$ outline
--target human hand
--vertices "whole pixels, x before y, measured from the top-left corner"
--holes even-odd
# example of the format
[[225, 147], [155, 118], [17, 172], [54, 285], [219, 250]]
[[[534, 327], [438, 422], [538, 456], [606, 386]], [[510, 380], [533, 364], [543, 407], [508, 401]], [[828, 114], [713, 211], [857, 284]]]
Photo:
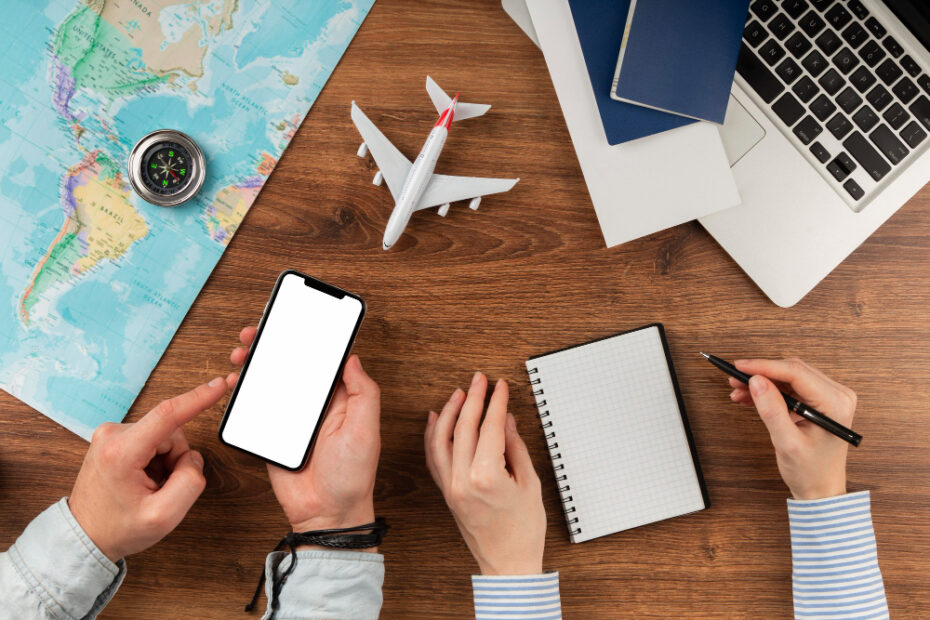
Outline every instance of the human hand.
[[783, 360], [742, 360], [735, 362], [736, 368], [752, 376], [748, 386], [731, 377], [729, 381], [732, 388], [731, 399], [742, 404], [754, 405], [770, 433], [781, 475], [795, 499], [816, 499], [846, 494], [846, 461], [848, 446], [846, 442], [807, 420], [789, 411], [779, 388], [849, 428], [856, 410], [857, 396], [852, 390], [832, 380], [818, 370], [796, 358]]
[[198, 414], [214, 405], [226, 392], [227, 386], [221, 376], [187, 393], [161, 403], [136, 423], [122, 424], [104, 423], [96, 429], [68, 501], [72, 513], [87, 535], [111, 561], [142, 551], [158, 542], [179, 524], [205, 487], [202, 455], [190, 449], [181, 427]]
[[[364, 371], [357, 355], [351, 355], [347, 361], [342, 377], [326, 413], [309, 462], [303, 470], [294, 473], [269, 464], [269, 477], [275, 494], [295, 532], [358, 526], [374, 521], [373, 494], [375, 477], [380, 453], [380, 391], [378, 385]], [[235, 364], [242, 365], [257, 331], [254, 327], [247, 327], [239, 334], [243, 346], [233, 350], [230, 360]], [[226, 380], [233, 385], [238, 377], [234, 372]]]
[[541, 573], [546, 531], [546, 516], [542, 501], [540, 482], [526, 447], [517, 430], [513, 415], [507, 413], [508, 387], [506, 381], [498, 380], [482, 424], [481, 420], [488, 379], [480, 372], [474, 375], [467, 397], [460, 388], [455, 391], [440, 414], [430, 411], [425, 434], [426, 461], [433, 479], [441, 491], [471, 552], [484, 575], [524, 575]]

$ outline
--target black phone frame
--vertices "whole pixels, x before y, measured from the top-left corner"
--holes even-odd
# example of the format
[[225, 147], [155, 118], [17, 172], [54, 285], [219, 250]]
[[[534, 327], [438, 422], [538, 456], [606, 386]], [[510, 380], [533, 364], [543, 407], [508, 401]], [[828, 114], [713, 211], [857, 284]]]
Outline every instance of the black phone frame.
[[[222, 444], [265, 461], [288, 471], [299, 471], [306, 466], [335, 391], [340, 380], [347, 360], [367, 310], [365, 301], [359, 296], [293, 269], [287, 269], [279, 274], [258, 326], [256, 334], [239, 375], [239, 377], [228, 402], [218, 432], [219, 439]], [[348, 340], [339, 366], [333, 380], [316, 424], [310, 437], [300, 465], [296, 467], [290, 467], [226, 441], [222, 435], [235, 402], [237, 395], [262, 334], [265, 325], [283, 280], [287, 275], [296, 275], [304, 280], [305, 285], [321, 292], [340, 299], [347, 297], [358, 300], [361, 304], [361, 310]]]

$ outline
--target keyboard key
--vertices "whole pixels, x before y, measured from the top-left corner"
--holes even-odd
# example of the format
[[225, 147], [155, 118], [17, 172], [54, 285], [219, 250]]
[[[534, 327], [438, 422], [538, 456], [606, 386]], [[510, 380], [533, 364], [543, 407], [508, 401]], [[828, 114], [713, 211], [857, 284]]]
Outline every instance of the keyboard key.
[[810, 7], [805, 0], [785, 0], [782, 4], [782, 8], [788, 15], [794, 19], [798, 18]]
[[776, 68], [776, 72], [789, 86], [801, 73], [801, 69], [794, 60], [789, 57], [784, 59], [780, 65]]
[[880, 64], [876, 70], [877, 75], [885, 84], [889, 85], [895, 82], [903, 73], [903, 72], [894, 61], [890, 59], [886, 59], [883, 63]]
[[822, 12], [831, 4], [832, 4], [833, 0], [811, 0], [815, 10]]
[[872, 109], [867, 106], [863, 106], [852, 118], [861, 131], [869, 131], [879, 121], [877, 114]]
[[909, 78], [905, 77], [898, 82], [892, 89], [892, 91], [903, 103], [907, 104], [916, 97], [919, 92], [917, 87]]
[[873, 17], [869, 17], [865, 22], [866, 28], [876, 37], [880, 39], [884, 37], [887, 33], [884, 27]]
[[809, 101], [816, 95], [819, 90], [815, 83], [809, 77], [805, 76], [795, 84], [792, 90], [801, 101], [805, 103]]
[[881, 85], [876, 85], [868, 94], [866, 98], [869, 102], [876, 110], [880, 111], [886, 107], [891, 102], [893, 98], [889, 92]]
[[786, 15], [779, 13], [767, 26], [774, 36], [780, 40], [784, 40], [795, 28], [794, 24], [790, 21]]
[[902, 55], [904, 50], [896, 40], [892, 36], [888, 36], [881, 42], [885, 48], [893, 57], [897, 58]]
[[853, 132], [843, 143], [844, 147], [849, 153], [869, 175], [875, 181], [880, 181], [891, 170], [891, 166], [884, 159], [869, 143], [863, 135], [857, 132]]
[[926, 128], [930, 129], [930, 100], [925, 96], [921, 96], [910, 105], [909, 109], [911, 112]]
[[794, 128], [793, 132], [803, 144], [807, 145], [813, 140], [822, 132], [822, 128], [812, 116], [808, 115]]
[[908, 55], [906, 55], [901, 58], [900, 62], [903, 67], [908, 74], [912, 77], [916, 77], [921, 73], [921, 69], [919, 65]]
[[833, 57], [833, 62], [844, 75], [847, 74], [859, 64], [859, 60], [849, 48], [844, 48]]
[[897, 103], [896, 103], [887, 109], [883, 115], [883, 117], [888, 124], [894, 129], [898, 129], [902, 127], [906, 121], [910, 120], [910, 116], [904, 107]]
[[785, 45], [787, 49], [795, 58], [799, 58], [807, 52], [812, 46], [807, 36], [800, 32], [796, 32], [786, 41]]
[[923, 88], [925, 92], [930, 93], [930, 76], [926, 75], [921, 75], [917, 80], [919, 85]]
[[837, 107], [826, 95], [821, 94], [809, 105], [810, 111], [821, 121], [825, 121], [832, 114], [836, 111]]
[[758, 51], [767, 64], [772, 66], [785, 56], [785, 51], [775, 40], [768, 40]]
[[915, 148], [928, 136], [916, 121], [911, 121], [900, 133], [901, 138], [912, 148]]
[[827, 20], [836, 30], [840, 30], [848, 24], [852, 18], [851, 14], [840, 4], [836, 4], [826, 12], [825, 16]]
[[863, 20], [869, 17], [869, 13], [865, 6], [858, 0], [849, 0], [847, 7], [855, 16], [861, 20]]
[[872, 141], [887, 158], [891, 163], [896, 165], [905, 159], [909, 152], [908, 149], [886, 125], [882, 124], [877, 127], [869, 136]]
[[821, 35], [816, 38], [815, 42], [820, 49], [828, 56], [832, 56], [842, 44], [841, 39], [831, 30], [826, 30]]
[[854, 161], [849, 156], [844, 153], [841, 153], [827, 165], [827, 169], [834, 177], [838, 181], [842, 181], [857, 167]]
[[845, 83], [845, 81], [839, 73], [835, 69], [831, 69], [819, 79], [820, 86], [828, 93], [832, 95], [839, 91]]
[[802, 30], [810, 37], [814, 37], [824, 28], [826, 24], [822, 18], [817, 13], [813, 11], [810, 11], [800, 20], [799, 25]]
[[747, 43], [753, 47], [757, 47], [761, 43], [768, 37], [768, 33], [762, 25], [757, 21], [754, 20], [745, 27], [743, 36]]
[[853, 129], [853, 127], [849, 120], [842, 114], [838, 113], [827, 122], [826, 127], [838, 140], [841, 139]]
[[850, 81], [860, 93], [863, 93], [871, 87], [876, 82], [877, 78], [865, 67], [860, 67], [855, 70], [849, 78]]
[[869, 67], [873, 67], [885, 57], [886, 53], [875, 40], [869, 40], [859, 51], [859, 55]]
[[770, 18], [777, 12], [777, 8], [775, 4], [772, 0], [756, 0], [750, 7], [751, 11], [763, 22], [767, 21]]
[[802, 64], [813, 77], [818, 77], [826, 68], [829, 62], [817, 50], [813, 50], [802, 62]]
[[740, 51], [736, 69], [739, 74], [760, 97], [767, 103], [771, 103], [785, 88], [778, 79], [748, 46], [743, 44]]
[[852, 114], [862, 103], [862, 98], [858, 95], [854, 89], [850, 87], [846, 87], [836, 98], [836, 101], [843, 110], [848, 114]]
[[860, 186], [852, 179], [848, 179], [843, 185], [844, 188], [854, 200], [858, 201], [864, 196], [864, 192]]
[[826, 163], [830, 158], [830, 154], [825, 147], [818, 142], [814, 142], [810, 147], [810, 152], [814, 155], [816, 159], [822, 163]]
[[842, 37], [853, 49], [857, 48], [868, 39], [868, 35], [864, 28], [857, 22], [852, 22], [842, 33]]
[[785, 93], [772, 105], [772, 109], [781, 120], [789, 127], [793, 126], [801, 117], [805, 111], [804, 107], [797, 101], [793, 95], [789, 93]]

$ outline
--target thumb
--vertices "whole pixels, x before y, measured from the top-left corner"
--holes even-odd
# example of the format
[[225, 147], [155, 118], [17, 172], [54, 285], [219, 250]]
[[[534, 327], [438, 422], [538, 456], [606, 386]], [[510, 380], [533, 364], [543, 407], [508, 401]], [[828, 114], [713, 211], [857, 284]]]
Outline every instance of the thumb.
[[522, 483], [527, 480], [537, 476], [536, 472], [527, 448], [516, 427], [515, 419], [512, 414], [508, 413], [505, 428], [505, 458], [518, 482]]
[[352, 355], [346, 363], [342, 379], [348, 394], [347, 416], [351, 424], [359, 424], [366, 427], [379, 428], [380, 418], [380, 390], [378, 384], [365, 372], [357, 355]]
[[181, 521], [203, 491], [206, 485], [206, 480], [203, 474], [203, 458], [199, 452], [190, 450], [184, 453], [177, 461], [171, 473], [160, 490], [153, 495], [151, 499], [159, 505], [159, 512], [164, 516], [164, 523], [170, 526], [169, 531], [174, 529]]
[[800, 440], [800, 432], [792, 420], [783, 396], [773, 383], [768, 379], [760, 375], [751, 376], [749, 384], [750, 394], [760, 417], [769, 431], [773, 445], [777, 451], [785, 449]]

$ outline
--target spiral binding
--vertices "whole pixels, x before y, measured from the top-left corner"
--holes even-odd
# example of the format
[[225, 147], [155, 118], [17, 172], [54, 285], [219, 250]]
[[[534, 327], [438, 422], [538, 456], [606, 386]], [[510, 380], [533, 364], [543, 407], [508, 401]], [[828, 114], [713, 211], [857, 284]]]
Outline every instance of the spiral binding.
[[[581, 527], [575, 527], [579, 522], [579, 516], [570, 517], [571, 513], [576, 513], [576, 508], [573, 503], [573, 497], [570, 493], [571, 487], [567, 480], [567, 473], [556, 473], [556, 481], [559, 485], [558, 489], [566, 518], [572, 536], [578, 535], [582, 531]], [[555, 431], [551, 430], [544, 435], [553, 465], [554, 472], [564, 472], [566, 466], [562, 462], [562, 453], [556, 451], [559, 447]], [[544, 430], [552, 428], [553, 420], [544, 420], [550, 416], [547, 400], [543, 398], [535, 403], [538, 410], [538, 415], [541, 421], [541, 425]], [[531, 377], [529, 384], [533, 386], [539, 386], [542, 380], [539, 376], [533, 377], [533, 375], [538, 375], [539, 368], [528, 369], [528, 373]], [[545, 395], [543, 387], [537, 387], [532, 392], [534, 397], [538, 398]]]

